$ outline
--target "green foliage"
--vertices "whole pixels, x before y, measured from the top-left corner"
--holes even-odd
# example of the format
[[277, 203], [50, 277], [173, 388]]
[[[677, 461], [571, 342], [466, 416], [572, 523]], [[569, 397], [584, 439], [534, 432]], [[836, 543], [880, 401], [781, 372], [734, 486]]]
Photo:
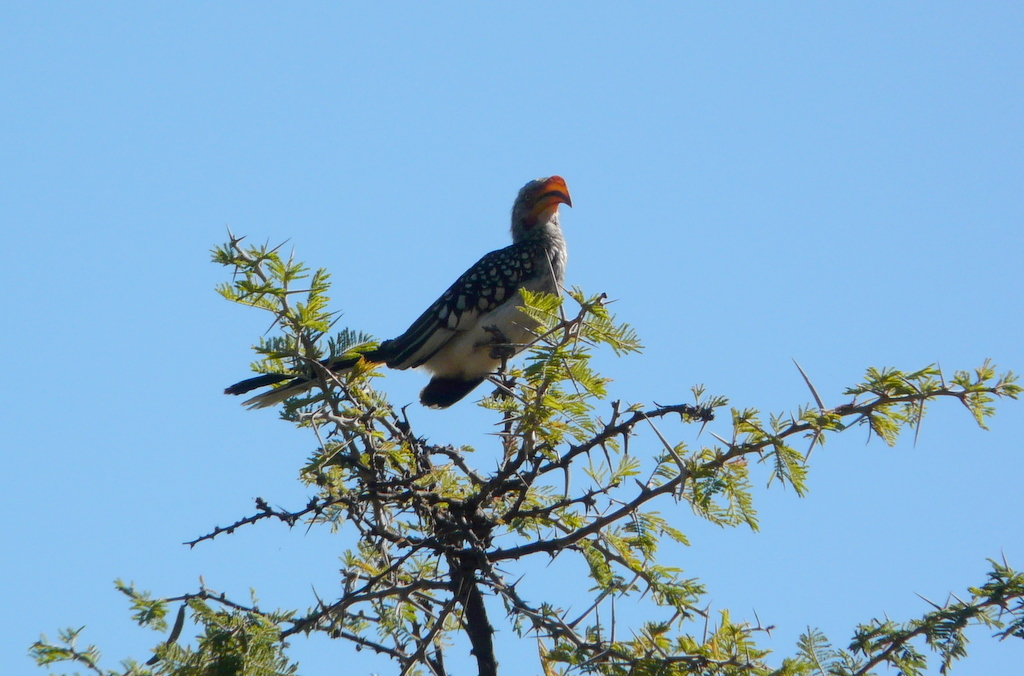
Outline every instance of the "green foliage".
[[[294, 613], [277, 611], [269, 613], [260, 611], [253, 596], [251, 607], [243, 606], [228, 600], [225, 596], [203, 588], [198, 593], [164, 599], [153, 599], [149, 592], [140, 592], [132, 585], [117, 581], [115, 587], [130, 599], [134, 620], [140, 625], [161, 633], [167, 631], [166, 614], [169, 606], [177, 604], [175, 622], [167, 638], [153, 650], [153, 656], [144, 667], [130, 660], [122, 662], [122, 671], [104, 670], [98, 666], [100, 653], [93, 645], [81, 651], [76, 645], [81, 629], [59, 631], [59, 645], [51, 644], [44, 636], [30, 648], [30, 654], [40, 666], [63, 662], [78, 663], [103, 676], [122, 674], [126, 676], [286, 676], [296, 673], [297, 665], [289, 662], [284, 652], [288, 644], [282, 638], [281, 624], [291, 619]], [[203, 628], [192, 647], [178, 643], [185, 624], [187, 610], [191, 612], [192, 624]]]
[[104, 676], [113, 676], [120, 673], [126, 676], [148, 676], [153, 673], [131, 661], [122, 662], [123, 671], [103, 670], [98, 666], [101, 655], [98, 649], [91, 645], [82, 650], [77, 646], [78, 637], [85, 627], [81, 627], [77, 629], [70, 628], [58, 631], [58, 645], [51, 644], [45, 635], [30, 647], [29, 654], [39, 666], [46, 666], [57, 663], [66, 662], [83, 665], [92, 672]]
[[[609, 381], [590, 367], [595, 348], [626, 356], [642, 349], [634, 330], [611, 315], [607, 299], [574, 289], [562, 297], [523, 293], [523, 310], [541, 325], [520, 367], [513, 365], [491, 378], [494, 391], [480, 403], [497, 417], [496, 458], [474, 466], [469, 449], [431, 443], [415, 435], [407, 418], [374, 389], [375, 366], [361, 363], [341, 377], [320, 363], [356, 355], [374, 344], [370, 337], [347, 329], [328, 336], [335, 319], [328, 311], [329, 277], [264, 246], [243, 248], [236, 238], [214, 251], [214, 260], [233, 269], [233, 281], [217, 289], [226, 299], [269, 312], [279, 333], [257, 344], [257, 372], [297, 373], [315, 380], [318, 386], [282, 405], [282, 418], [313, 433], [314, 449], [299, 475], [313, 494], [305, 506], [293, 511], [276, 509], [258, 498], [256, 513], [194, 540], [192, 546], [266, 519], [344, 531], [354, 544], [342, 555], [341, 592], [306, 611], [260, 611], [255, 599], [244, 605], [202, 587], [198, 592], [160, 600], [118, 581], [138, 624], [167, 633], [167, 612], [177, 607], [175, 623], [146, 668], [125, 662], [124, 674], [288, 674], [296, 671], [284, 654], [290, 636], [318, 632], [392, 658], [404, 674], [446, 674], [443, 657], [458, 631], [468, 636], [481, 674], [497, 673], [485, 594], [501, 601], [518, 635], [535, 637], [545, 674], [863, 675], [884, 664], [904, 674], [922, 674], [929, 649], [938, 655], [943, 672], [966, 653], [965, 627], [978, 624], [998, 631], [999, 638], [1024, 638], [1024, 580], [1005, 564], [994, 564], [988, 583], [907, 623], [874, 620], [859, 627], [848, 650], [836, 650], [819, 631], [808, 629], [793, 655], [774, 668], [756, 641], [763, 627], [709, 612], [703, 585], [660, 559], [663, 538], [687, 545], [685, 532], [669, 524], [656, 508], [684, 501], [696, 516], [723, 527], [758, 527], [752, 487], [754, 480], [807, 492], [809, 453], [831, 436], [861, 424], [891, 446], [905, 429], [919, 429], [928, 403], [948, 397], [960, 401], [983, 428], [996, 399], [1021, 393], [1012, 373], [999, 374], [988, 361], [973, 372], [958, 372], [947, 382], [937, 366], [914, 371], [868, 369], [863, 382], [845, 391], [850, 400], [829, 409], [807, 381], [816, 405], [764, 417], [755, 409], [731, 408], [724, 435], [710, 434], [717, 443], [691, 447], [695, 439], [670, 441], [661, 430], [664, 420], [707, 426], [729, 403], [695, 386], [692, 403], [649, 406], [606, 401]], [[572, 618], [554, 593], [542, 600], [525, 598], [516, 587], [523, 560], [572, 557], [589, 576], [590, 605]], [[71, 661], [103, 675], [95, 648], [75, 648], [80, 630], [65, 630], [56, 646], [43, 638], [31, 650], [39, 665]], [[650, 620], [638, 627], [616, 627], [614, 609], [621, 602], [648, 603]], [[181, 642], [186, 612], [198, 631], [191, 645]]]
[[254, 609], [214, 609], [205, 599], [195, 596], [186, 600], [187, 608], [192, 611], [194, 623], [203, 628], [203, 633], [196, 638], [196, 648], [178, 645], [174, 640], [169, 640], [155, 650], [156, 674], [173, 674], [177, 676], [284, 676], [296, 673], [298, 664], [291, 664], [284, 653], [287, 643], [282, 641], [280, 623], [289, 617], [288, 613], [263, 614]]
[[115, 580], [115, 587], [130, 599], [133, 613], [132, 619], [141, 626], [148, 627], [156, 631], [166, 631], [167, 626], [165, 620], [167, 609], [167, 602], [161, 599], [152, 599], [150, 592], [138, 592], [132, 584], [127, 584], [120, 580]]

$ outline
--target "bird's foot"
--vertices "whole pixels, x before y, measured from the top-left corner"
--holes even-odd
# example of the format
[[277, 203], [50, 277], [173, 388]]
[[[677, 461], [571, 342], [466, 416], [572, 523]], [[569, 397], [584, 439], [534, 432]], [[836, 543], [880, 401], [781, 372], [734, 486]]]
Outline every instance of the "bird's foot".
[[491, 334], [491, 345], [489, 355], [492, 359], [500, 359], [504, 363], [510, 358], [516, 354], [516, 348], [502, 332], [498, 327], [493, 325], [484, 327], [484, 330]]

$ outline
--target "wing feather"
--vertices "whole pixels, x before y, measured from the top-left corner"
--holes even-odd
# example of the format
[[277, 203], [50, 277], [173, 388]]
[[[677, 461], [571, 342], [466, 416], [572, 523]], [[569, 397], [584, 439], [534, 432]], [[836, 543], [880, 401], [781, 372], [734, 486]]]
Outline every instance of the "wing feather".
[[518, 288], [541, 272], [538, 258], [546, 256], [542, 244], [529, 240], [487, 254], [468, 270], [400, 336], [381, 346], [388, 356], [387, 366], [397, 369], [415, 368], [424, 364], [457, 335], [473, 328], [481, 316], [514, 299]]

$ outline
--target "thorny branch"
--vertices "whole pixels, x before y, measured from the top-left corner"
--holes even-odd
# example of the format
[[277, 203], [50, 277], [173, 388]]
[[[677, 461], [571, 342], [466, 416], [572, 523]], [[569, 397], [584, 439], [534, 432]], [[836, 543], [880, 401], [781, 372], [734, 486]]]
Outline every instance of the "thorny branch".
[[[552, 644], [548, 657], [585, 670], [602, 665], [630, 670], [651, 659], [697, 672], [734, 673], [763, 666], [760, 652], [748, 641], [750, 629], [723, 617], [715, 634], [670, 644], [665, 633], [696, 617], [709, 622], [709, 612], [696, 604], [704, 591], [693, 581], [681, 580], [654, 560], [658, 536], [673, 530], [648, 507], [659, 497], [687, 501], [699, 515], [713, 519], [716, 498], [736, 503], [722, 509], [729, 526], [744, 519], [728, 515], [733, 507], [754, 524], [746, 484], [747, 458], [773, 461], [777, 478], [802, 486], [805, 459], [791, 449], [792, 440], [806, 436], [817, 444], [826, 435], [862, 422], [889, 442], [903, 425], [918, 429], [926, 401], [957, 398], [982, 424], [992, 397], [1017, 396], [1012, 374], [996, 379], [987, 362], [973, 381], [959, 374], [949, 385], [937, 370], [873, 373], [847, 403], [828, 409], [801, 369], [818, 407], [762, 425], [753, 411], [733, 411], [731, 441], [693, 451], [670, 443], [654, 423], [679, 416], [680, 422], [707, 425], [727, 402], [695, 389], [695, 403], [648, 407], [611, 404], [607, 423], [593, 417], [594, 402], [605, 396], [605, 381], [588, 368], [589, 349], [600, 344], [625, 353], [640, 348], [634, 333], [608, 314], [606, 297], [568, 293], [581, 309], [569, 317], [558, 298], [526, 295], [526, 312], [545, 324], [521, 368], [504, 369], [493, 381], [499, 390], [483, 404], [499, 412], [502, 456], [491, 472], [472, 466], [462, 450], [416, 437], [408, 419], [368, 386], [374, 367], [342, 377], [323, 366], [321, 340], [332, 323], [325, 306], [326, 273], [313, 274], [305, 303], [289, 302], [295, 281], [307, 275], [301, 264], [281, 259], [276, 249], [243, 249], [234, 236], [215, 259], [234, 268], [240, 278], [220, 290], [229, 299], [271, 311], [286, 337], [259, 348], [269, 368], [282, 370], [284, 359], [314, 377], [319, 387], [284, 404], [282, 417], [315, 433], [318, 447], [301, 476], [317, 493], [296, 511], [273, 508], [259, 497], [255, 513], [186, 543], [192, 546], [266, 519], [354, 529], [357, 546], [343, 557], [343, 593], [279, 624], [281, 640], [300, 633], [323, 632], [396, 659], [404, 675], [423, 665], [435, 676], [446, 676], [441, 647], [445, 634], [460, 630], [469, 637], [480, 675], [496, 676], [497, 666], [485, 593], [500, 598], [516, 626]], [[570, 623], [552, 603], [530, 604], [500, 570], [535, 554], [558, 555], [566, 552], [581, 556], [596, 584], [594, 605]], [[646, 625], [629, 641], [618, 641], [600, 621], [588, 627], [581, 623], [606, 600], [635, 593], [651, 595], [672, 613], [670, 621]], [[246, 614], [261, 612], [204, 589], [172, 600], [203, 599]], [[645, 454], [629, 450], [649, 425], [657, 436]], [[897, 645], [871, 656], [870, 668], [899, 649]], [[643, 463], [653, 464], [645, 481], [635, 478]]]

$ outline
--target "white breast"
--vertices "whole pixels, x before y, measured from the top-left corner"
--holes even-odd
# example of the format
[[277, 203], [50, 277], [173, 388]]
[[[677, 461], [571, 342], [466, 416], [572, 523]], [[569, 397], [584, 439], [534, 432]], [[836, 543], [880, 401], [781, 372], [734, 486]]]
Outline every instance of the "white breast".
[[503, 336], [520, 351], [534, 338], [537, 323], [519, 310], [522, 300], [518, 293], [513, 299], [479, 318], [473, 327], [452, 337], [424, 366], [433, 375], [449, 378], [458, 377], [469, 379], [479, 378], [496, 371], [501, 362], [491, 357], [490, 353], [495, 341], [494, 334], [485, 330], [485, 327], [496, 326]]

